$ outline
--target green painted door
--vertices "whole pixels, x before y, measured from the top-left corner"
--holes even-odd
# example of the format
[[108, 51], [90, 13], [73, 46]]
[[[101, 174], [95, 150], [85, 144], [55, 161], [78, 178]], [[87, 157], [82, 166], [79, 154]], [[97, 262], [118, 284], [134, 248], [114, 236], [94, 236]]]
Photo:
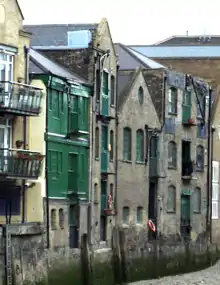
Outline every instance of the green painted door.
[[108, 208], [107, 207], [107, 181], [101, 181], [101, 208], [100, 206], [101, 210], [101, 215], [104, 215], [104, 209]]
[[181, 222], [180, 220], [181, 233], [184, 238], [188, 238], [190, 235], [191, 228], [190, 217], [191, 216], [190, 213], [191, 208], [190, 205], [190, 195], [181, 195]]
[[185, 91], [184, 93], [183, 91], [183, 95], [182, 112], [182, 119], [183, 123], [188, 123], [189, 119], [191, 119], [191, 92], [189, 91]]
[[102, 110], [101, 108], [102, 112], [102, 115], [107, 116], [108, 116], [109, 108], [109, 81], [108, 76], [109, 76], [107, 72], [103, 71], [102, 78]]
[[104, 125], [102, 127], [102, 133], [101, 150], [101, 172], [107, 172], [108, 168], [108, 127]]

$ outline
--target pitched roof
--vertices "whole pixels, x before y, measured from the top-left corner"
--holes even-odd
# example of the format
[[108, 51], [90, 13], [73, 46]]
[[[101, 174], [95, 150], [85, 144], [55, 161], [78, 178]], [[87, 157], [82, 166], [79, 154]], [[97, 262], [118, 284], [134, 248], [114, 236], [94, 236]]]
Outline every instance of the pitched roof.
[[18, 7], [18, 8], [23, 20], [24, 20], [24, 15], [23, 14], [19, 3], [18, 0], [15, 0], [16, 4]]
[[39, 74], [43, 72], [44, 73], [51, 73], [57, 76], [76, 81], [83, 84], [87, 84], [87, 82], [83, 79], [77, 75], [56, 63], [33, 49], [30, 49], [29, 53], [30, 57], [31, 64], [30, 65], [30, 73], [37, 73]]
[[194, 45], [198, 46], [202, 45], [209, 46], [216, 45], [220, 45], [220, 35], [187, 35], [174, 35], [174, 36], [167, 38], [154, 44], [154, 45], [159, 46], [169, 46]]
[[161, 69], [159, 68], [165, 69], [166, 67], [159, 63], [155, 61], [132, 49], [131, 49], [120, 43], [116, 43], [115, 46], [116, 52], [119, 58], [120, 71], [121, 70], [132, 70], [140, 67], [142, 68]]
[[220, 45], [218, 46], [202, 46], [204, 45], [198, 46], [164, 46], [156, 45], [158, 46], [152, 45], [153, 46], [145, 45], [133, 45], [128, 48], [132, 49], [137, 52], [141, 53], [141, 54], [150, 58], [205, 58], [209, 57], [211, 58], [220, 57]]
[[89, 31], [95, 30], [98, 24], [45, 24], [43, 25], [24, 25], [24, 29], [32, 34], [31, 43], [32, 46], [43, 47], [49, 46], [60, 47], [60, 46], [67, 47], [69, 46], [71, 42], [77, 43], [79, 49], [80, 43], [84, 49], [86, 44], [88, 46], [90, 39], [90, 35]]

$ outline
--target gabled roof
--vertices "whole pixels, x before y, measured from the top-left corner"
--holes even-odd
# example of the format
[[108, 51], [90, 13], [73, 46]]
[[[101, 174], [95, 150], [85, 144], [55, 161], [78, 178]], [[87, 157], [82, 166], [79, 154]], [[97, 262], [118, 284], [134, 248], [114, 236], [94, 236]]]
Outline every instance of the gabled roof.
[[174, 36], [167, 38], [154, 44], [154, 46], [170, 46], [195, 45], [199, 46], [202, 45], [209, 46], [216, 45], [220, 45], [220, 35], [178, 35], [174, 35]]
[[33, 49], [30, 49], [29, 53], [30, 57], [30, 73], [35, 73], [39, 74], [46, 73], [50, 73], [56, 76], [65, 78], [73, 80], [83, 84], [87, 84], [87, 82], [83, 79], [77, 75], [63, 67], [51, 60], [46, 57]]
[[[42, 25], [24, 25], [24, 29], [32, 34], [31, 45], [37, 47], [58, 47], [60, 46], [67, 47], [70, 40], [75, 43], [82, 48], [88, 47], [89, 42], [91, 39], [89, 31], [93, 31], [97, 28], [98, 24], [44, 24]], [[68, 35], [70, 35], [70, 39], [68, 39]], [[75, 46], [70, 46], [73, 47]]]
[[21, 15], [21, 16], [24, 21], [24, 15], [23, 14], [19, 3], [18, 0], [15, 0], [17, 6]]
[[142, 68], [159, 69], [166, 69], [166, 67], [159, 63], [155, 61], [132, 49], [131, 49], [120, 43], [116, 43], [115, 46], [116, 52], [119, 58], [120, 71], [121, 70], [131, 70], [136, 69], [140, 67]]
[[206, 58], [208, 57], [213, 58], [217, 57], [216, 58], [220, 57], [220, 45], [218, 46], [202, 46], [204, 45], [198, 46], [165, 46], [161, 45], [154, 46], [144, 45], [138, 46], [140, 45], [138, 45], [129, 46], [129, 48], [132, 49], [137, 52], [141, 53], [141, 54], [150, 58], [172, 58], [170, 59], [177, 58]]

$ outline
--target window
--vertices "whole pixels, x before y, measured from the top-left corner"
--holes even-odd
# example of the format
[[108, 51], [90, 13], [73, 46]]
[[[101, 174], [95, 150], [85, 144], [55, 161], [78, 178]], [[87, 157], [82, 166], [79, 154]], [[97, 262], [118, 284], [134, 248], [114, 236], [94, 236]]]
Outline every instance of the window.
[[123, 219], [123, 223], [126, 224], [129, 222], [129, 207], [125, 206], [124, 208], [123, 206], [123, 211], [122, 215]]
[[199, 123], [198, 121], [197, 130], [197, 136], [198, 138], [202, 138], [205, 139], [206, 137], [206, 125], [202, 123]]
[[176, 210], [176, 188], [174, 186], [170, 185], [168, 188], [167, 199], [167, 212], [174, 213]]
[[144, 92], [142, 87], [139, 87], [138, 92], [138, 100], [141, 106], [143, 104], [144, 96]]
[[143, 220], [143, 209], [140, 205], [138, 208], [137, 206], [137, 222], [138, 224], [142, 224]]
[[136, 162], [143, 162], [144, 160], [144, 131], [140, 129], [138, 131], [137, 129], [136, 136]]
[[99, 200], [98, 195], [98, 185], [96, 182], [94, 185], [94, 203], [98, 203]]
[[109, 76], [108, 72], [104, 71], [103, 70], [102, 77], [102, 95], [104, 95], [108, 96], [109, 94]]
[[97, 127], [96, 126], [95, 133], [95, 159], [98, 159], [99, 157], [99, 148], [100, 146], [99, 147], [100, 141], [100, 137], [98, 136], [100, 136], [99, 132], [99, 128]]
[[8, 54], [0, 53], [0, 81], [13, 81], [13, 56]]
[[59, 210], [59, 223], [60, 229], [64, 229], [64, 211], [61, 207]]
[[177, 150], [176, 143], [172, 141], [170, 143], [169, 141], [168, 148], [168, 167], [171, 168], [176, 168], [177, 166]]
[[54, 230], [56, 229], [56, 209], [52, 209], [51, 212], [51, 229]]
[[193, 212], [196, 213], [200, 213], [201, 211], [201, 189], [198, 187], [197, 186], [194, 190], [193, 195]]
[[173, 118], [166, 118], [165, 121], [165, 132], [168, 134], [175, 134], [175, 119]]
[[219, 211], [218, 207], [219, 203], [219, 162], [217, 161], [213, 161], [212, 166], [212, 219], [218, 219], [219, 217]]
[[131, 149], [132, 139], [132, 133], [130, 128], [129, 127], [125, 127], [123, 131], [123, 159], [126, 161], [131, 161], [132, 159], [132, 153]]
[[96, 101], [100, 101], [100, 93], [101, 81], [100, 70], [97, 69], [96, 72]]
[[114, 106], [115, 104], [115, 78], [112, 74], [111, 76], [111, 106]]
[[177, 104], [178, 92], [176, 88], [172, 87], [169, 89], [168, 102], [168, 113], [173, 114], [177, 114]]
[[110, 194], [112, 198], [113, 201], [114, 198], [114, 186], [112, 182], [110, 185]]
[[197, 146], [196, 155], [196, 170], [201, 171], [205, 170], [204, 169], [204, 150], [203, 146]]
[[114, 157], [114, 133], [112, 129], [110, 132], [110, 144], [111, 148], [110, 153], [110, 161], [113, 161]]

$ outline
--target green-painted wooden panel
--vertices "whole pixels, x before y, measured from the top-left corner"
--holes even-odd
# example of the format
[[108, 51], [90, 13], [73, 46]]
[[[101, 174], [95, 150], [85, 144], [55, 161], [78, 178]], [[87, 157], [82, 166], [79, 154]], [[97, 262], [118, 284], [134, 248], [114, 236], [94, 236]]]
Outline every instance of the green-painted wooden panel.
[[104, 71], [102, 75], [102, 106], [101, 111], [102, 115], [107, 116], [108, 116], [109, 110], [109, 79], [109, 75], [108, 73]]
[[53, 89], [48, 89], [48, 95], [47, 93], [48, 99], [48, 132], [53, 133], [65, 135], [67, 134], [68, 122], [68, 107], [67, 94], [57, 90]]
[[89, 99], [85, 97], [75, 96], [70, 96], [70, 109], [69, 124], [70, 132], [72, 132], [81, 131], [88, 132], [89, 126]]
[[186, 90], [183, 94], [183, 98], [182, 111], [182, 119], [183, 123], [188, 123], [189, 119], [191, 119], [191, 108], [192, 110], [191, 101], [191, 93], [187, 91]]
[[181, 195], [181, 219], [185, 220], [190, 219], [190, 196], [186, 195]]
[[108, 127], [106, 126], [102, 126], [102, 134], [101, 151], [101, 172], [107, 172], [108, 168]]
[[107, 207], [107, 183], [106, 181], [102, 181], [101, 184], [101, 214], [104, 214], [104, 209], [108, 208]]
[[48, 142], [48, 149], [47, 153], [48, 157], [48, 183], [49, 197], [56, 197], [58, 198], [63, 197], [67, 198], [68, 190], [76, 194], [81, 198], [82, 195], [84, 200], [88, 198], [88, 158], [89, 152], [88, 147], [65, 144], [65, 140], [63, 138], [63, 142]]

